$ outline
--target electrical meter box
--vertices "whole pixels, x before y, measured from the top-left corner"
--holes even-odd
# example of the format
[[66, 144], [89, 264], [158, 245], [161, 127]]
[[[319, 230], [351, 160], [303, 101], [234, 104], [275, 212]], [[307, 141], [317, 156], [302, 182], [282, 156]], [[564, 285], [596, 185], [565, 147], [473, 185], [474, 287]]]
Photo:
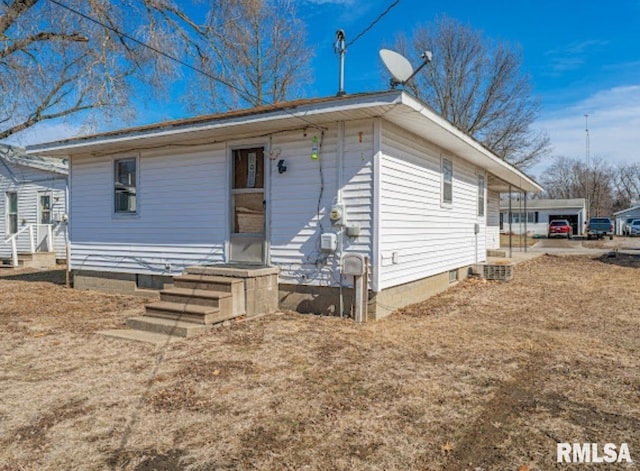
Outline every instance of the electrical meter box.
[[330, 233], [325, 233], [321, 234], [321, 250], [325, 252], [335, 252], [337, 249], [337, 234], [329, 232]]
[[333, 205], [329, 214], [332, 224], [336, 226], [346, 226], [347, 224], [346, 209], [344, 204], [340, 203]]
[[364, 275], [365, 269], [365, 257], [360, 254], [345, 254], [342, 258], [342, 275], [360, 276]]

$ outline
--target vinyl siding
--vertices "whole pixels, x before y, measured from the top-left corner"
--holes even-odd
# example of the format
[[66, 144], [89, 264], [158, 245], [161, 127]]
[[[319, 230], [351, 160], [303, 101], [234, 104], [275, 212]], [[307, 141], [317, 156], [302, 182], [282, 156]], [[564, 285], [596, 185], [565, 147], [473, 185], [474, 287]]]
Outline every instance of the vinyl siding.
[[[182, 149], [172, 153], [143, 152], [138, 159], [137, 215], [113, 214], [113, 157], [73, 156], [72, 163], [71, 209], [74, 222], [72, 226], [72, 269], [155, 274], [179, 273], [186, 266], [202, 263], [220, 263], [225, 261], [229, 214], [227, 145], [221, 144], [205, 150]], [[281, 282], [328, 286], [338, 286], [341, 280], [338, 273], [340, 250], [331, 255], [320, 250], [320, 235], [325, 232], [338, 232], [327, 216], [337, 196], [338, 184], [337, 152], [338, 126], [334, 125], [322, 132], [311, 129], [274, 134], [271, 138], [271, 154], [266, 161], [267, 183], [265, 193], [270, 221], [268, 229], [271, 264], [280, 267]], [[356, 240], [344, 237], [343, 252], [356, 252], [371, 256], [371, 219], [372, 197], [371, 165], [373, 124], [371, 120], [346, 124], [343, 166], [343, 197], [350, 224], [359, 224], [362, 233]], [[320, 157], [317, 161], [310, 158], [313, 135], [321, 140]], [[284, 160], [288, 170], [281, 174], [277, 170], [278, 160]], [[117, 155], [117, 158], [136, 157], [134, 153]], [[243, 140], [237, 140], [232, 146], [244, 147]], [[256, 141], [248, 138], [246, 146], [250, 146]]]
[[[66, 177], [59, 174], [3, 162], [0, 166], [0, 232], [3, 236], [0, 240], [0, 258], [11, 258], [11, 243], [4, 243], [4, 239], [8, 236], [6, 198], [6, 192], [18, 192], [18, 229], [27, 224], [34, 224], [34, 237], [36, 246], [47, 238], [47, 226], [39, 224], [38, 216], [39, 196], [44, 192], [51, 194], [52, 209], [51, 216], [60, 220], [65, 212], [65, 199]], [[65, 224], [56, 222], [52, 225], [55, 256], [61, 259], [65, 257]], [[29, 232], [25, 231], [18, 236], [17, 241], [18, 252], [30, 252]], [[13, 179], [5, 164], [10, 167], [18, 182]]]
[[[340, 249], [333, 255], [320, 250], [320, 237], [323, 232], [339, 232], [331, 223], [328, 214], [337, 197], [338, 185], [338, 175], [337, 158], [339, 129], [335, 125], [325, 130], [319, 160], [311, 160], [310, 155], [313, 136], [320, 134], [312, 131], [281, 134], [273, 137], [272, 148], [278, 152], [278, 159], [284, 159], [288, 170], [282, 174], [277, 173], [274, 160], [271, 184], [271, 263], [280, 267], [280, 281], [286, 283], [328, 286], [339, 286], [340, 278], [338, 273]], [[343, 236], [343, 252], [356, 252], [371, 257], [371, 238], [372, 178], [371, 165], [373, 125], [371, 120], [345, 123], [342, 172], [342, 198], [345, 205], [349, 224], [358, 224], [361, 229], [361, 236], [353, 239]]]
[[[169, 152], [147, 151], [140, 154], [138, 159], [137, 214], [114, 214], [114, 156], [95, 157], [89, 156], [74, 156], [71, 161], [72, 182], [71, 187], [71, 215], [72, 269], [116, 271], [155, 274], [179, 273], [186, 265], [224, 262], [224, 248], [228, 233], [228, 187], [226, 147], [223, 143], [206, 148], [190, 149]], [[137, 153], [117, 155], [117, 158], [136, 157]]]
[[[428, 143], [384, 121], [382, 131], [382, 147], [380, 185], [380, 243], [381, 259], [380, 290], [434, 275], [482, 261], [486, 258], [486, 219], [477, 217], [477, 169], [458, 157], [447, 153]], [[453, 162], [453, 200], [451, 205], [442, 205], [441, 200], [441, 160], [442, 156]], [[477, 222], [481, 231], [476, 235], [474, 231]]]

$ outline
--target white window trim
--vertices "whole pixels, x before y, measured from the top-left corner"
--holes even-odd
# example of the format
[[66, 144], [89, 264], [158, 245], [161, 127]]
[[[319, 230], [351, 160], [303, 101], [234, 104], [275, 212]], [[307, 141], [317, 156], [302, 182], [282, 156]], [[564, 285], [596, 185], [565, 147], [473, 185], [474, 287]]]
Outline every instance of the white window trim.
[[[133, 155], [121, 155], [113, 156], [111, 160], [111, 189], [110, 193], [111, 197], [111, 210], [113, 219], [126, 219], [139, 218], [141, 211], [140, 184], [140, 153]], [[136, 171], [136, 212], [117, 212], [115, 206], [115, 193], [116, 169], [115, 162], [121, 160], [127, 160], [130, 159], [135, 159]]]
[[53, 224], [53, 204], [54, 206], [53, 191], [51, 190], [42, 190], [37, 192], [37, 212], [36, 216], [38, 225], [43, 225], [42, 220], [42, 211], [41, 198], [44, 196], [48, 196], [50, 205], [49, 212], [50, 220], [49, 224]]
[[9, 190], [5, 192], [5, 238], [6, 238], [16, 233], [10, 232], [10, 207], [9, 194], [16, 194], [16, 232], [20, 229], [19, 212], [19, 195], [18, 191], [14, 190]]
[[[454, 186], [453, 184], [454, 180], [454, 164], [452, 159], [441, 155], [441, 165], [440, 169], [441, 177], [441, 206], [446, 208], [450, 208], [453, 206]], [[445, 173], [444, 171], [445, 161], [450, 163], [451, 167], [451, 183], [450, 181], [451, 189], [451, 201], [445, 201], [444, 197], [445, 191]]]

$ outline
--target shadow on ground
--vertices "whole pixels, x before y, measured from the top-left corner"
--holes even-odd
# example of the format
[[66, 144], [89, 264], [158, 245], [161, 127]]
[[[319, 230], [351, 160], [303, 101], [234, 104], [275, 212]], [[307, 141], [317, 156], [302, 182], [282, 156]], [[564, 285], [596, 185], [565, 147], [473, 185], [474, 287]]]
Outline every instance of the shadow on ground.
[[640, 254], [632, 254], [620, 253], [612, 251], [595, 259], [603, 263], [611, 264], [620, 266], [625, 267], [636, 268], [640, 268]]
[[66, 282], [65, 269], [55, 269], [53, 270], [42, 270], [25, 272], [13, 273], [15, 272], [0, 273], [0, 279], [3, 280], [24, 281], [29, 282], [47, 282], [61, 285], [65, 285]]

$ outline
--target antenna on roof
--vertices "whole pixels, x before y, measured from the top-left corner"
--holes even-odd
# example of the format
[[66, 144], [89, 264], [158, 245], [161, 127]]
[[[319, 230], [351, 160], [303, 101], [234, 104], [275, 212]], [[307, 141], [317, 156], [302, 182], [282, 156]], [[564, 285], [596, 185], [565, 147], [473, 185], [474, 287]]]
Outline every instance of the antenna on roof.
[[394, 89], [399, 85], [403, 86], [411, 80], [425, 66], [432, 61], [432, 51], [424, 51], [421, 55], [423, 62], [414, 72], [414, 70], [410, 62], [402, 55], [394, 51], [387, 49], [381, 49], [379, 52], [380, 57], [392, 77], [390, 81], [391, 88]]
[[344, 89], [344, 75], [345, 57], [346, 49], [345, 40], [346, 42], [344, 30], [340, 29], [336, 33], [336, 42], [334, 48], [336, 53], [340, 55], [339, 76], [339, 88], [337, 96], [344, 96], [346, 93]]

